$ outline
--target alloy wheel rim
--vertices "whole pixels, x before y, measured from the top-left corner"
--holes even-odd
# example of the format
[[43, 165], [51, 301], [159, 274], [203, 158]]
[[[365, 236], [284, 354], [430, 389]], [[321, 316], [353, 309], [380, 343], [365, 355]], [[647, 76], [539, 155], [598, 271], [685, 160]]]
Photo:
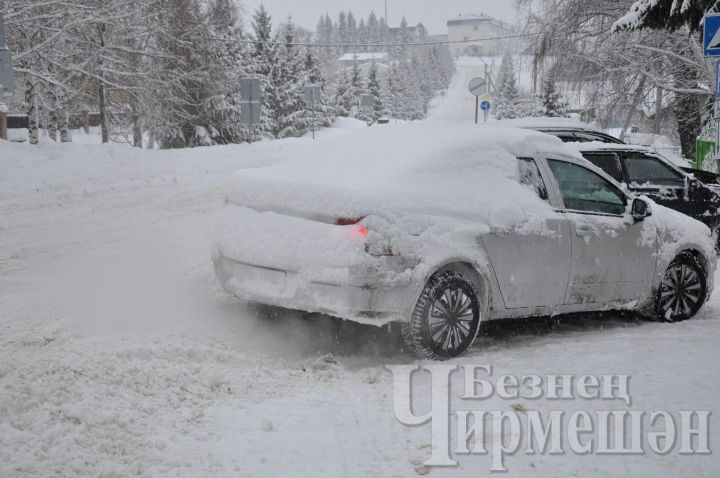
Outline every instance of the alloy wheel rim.
[[463, 350], [473, 338], [476, 318], [476, 306], [470, 296], [460, 286], [451, 286], [442, 291], [435, 299], [429, 308], [427, 317], [431, 341], [437, 349], [449, 354], [453, 354]]
[[671, 267], [666, 271], [661, 284], [660, 299], [660, 305], [662, 314], [665, 319], [671, 319], [681, 317], [688, 317], [693, 314], [702, 297], [702, 285], [700, 276], [695, 269], [683, 264], [679, 264]]

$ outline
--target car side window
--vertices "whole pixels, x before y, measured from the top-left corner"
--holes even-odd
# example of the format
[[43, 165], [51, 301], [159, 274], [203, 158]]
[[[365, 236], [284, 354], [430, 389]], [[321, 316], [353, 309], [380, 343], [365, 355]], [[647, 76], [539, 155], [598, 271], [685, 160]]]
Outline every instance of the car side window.
[[543, 200], [548, 201], [549, 198], [547, 188], [535, 160], [532, 158], [526, 158], [518, 157], [519, 177], [520, 183], [530, 188]]
[[558, 184], [566, 209], [587, 212], [617, 215], [625, 214], [626, 200], [624, 195], [618, 188], [601, 176], [586, 168], [575, 164], [563, 161], [548, 159], [549, 166]]
[[625, 181], [620, 160], [617, 154], [613, 153], [586, 153], [582, 155], [589, 161], [619, 182], [623, 182]]
[[624, 159], [628, 174], [629, 182], [639, 184], [648, 184], [666, 186], [684, 186], [684, 176], [667, 165], [655, 157], [641, 153], [632, 152], [626, 154]]

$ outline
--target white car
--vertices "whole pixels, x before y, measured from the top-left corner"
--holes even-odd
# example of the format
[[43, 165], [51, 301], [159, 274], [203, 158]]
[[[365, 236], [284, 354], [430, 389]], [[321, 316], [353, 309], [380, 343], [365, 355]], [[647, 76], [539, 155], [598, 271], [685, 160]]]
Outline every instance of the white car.
[[376, 325], [400, 321], [407, 344], [422, 357], [444, 359], [459, 356], [470, 347], [483, 320], [627, 308], [671, 322], [695, 316], [712, 292], [716, 257], [709, 228], [694, 219], [624, 192], [613, 179], [565, 146], [556, 137], [516, 128], [421, 125], [403, 125], [390, 128], [368, 128], [331, 139], [309, 148], [306, 157], [289, 158], [273, 166], [238, 173], [219, 224], [217, 245], [213, 257], [216, 273], [225, 290], [246, 301], [330, 315]]

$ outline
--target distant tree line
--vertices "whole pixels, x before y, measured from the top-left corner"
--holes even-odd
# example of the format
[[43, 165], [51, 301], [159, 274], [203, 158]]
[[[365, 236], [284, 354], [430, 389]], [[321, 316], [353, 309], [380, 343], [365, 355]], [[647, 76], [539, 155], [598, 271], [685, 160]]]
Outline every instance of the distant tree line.
[[[311, 127], [329, 126], [336, 116], [350, 116], [372, 121], [383, 115], [404, 119], [422, 119], [431, 98], [449, 83], [453, 65], [444, 46], [387, 47], [388, 59], [362, 71], [360, 63], [339, 67], [337, 61], [340, 54], [368, 52], [369, 47], [323, 46], [327, 44], [414, 43], [405, 20], [394, 37], [383, 20], [372, 14], [358, 24], [350, 13], [341, 15], [336, 24], [324, 15], [315, 33], [295, 26], [289, 18], [274, 29], [272, 19], [263, 5], [254, 13], [247, 29], [233, 0], [45, 0], [37, 3], [24, 0], [0, 0], [6, 22], [8, 47], [14, 52], [14, 71], [20, 78], [26, 94], [22, 101], [30, 119], [30, 142], [38, 142], [38, 129], [45, 128], [52, 139], [69, 141], [70, 116], [87, 110], [99, 114], [103, 143], [121, 134], [135, 146], [174, 148], [246, 142], [262, 138], [277, 138], [305, 135]], [[243, 77], [260, 79], [263, 93], [261, 123], [253, 127], [241, 124], [240, 81]], [[322, 87], [321, 103], [310, 108], [304, 102], [304, 87], [313, 84]], [[362, 94], [372, 94], [378, 99], [372, 109], [360, 109], [357, 102]]]

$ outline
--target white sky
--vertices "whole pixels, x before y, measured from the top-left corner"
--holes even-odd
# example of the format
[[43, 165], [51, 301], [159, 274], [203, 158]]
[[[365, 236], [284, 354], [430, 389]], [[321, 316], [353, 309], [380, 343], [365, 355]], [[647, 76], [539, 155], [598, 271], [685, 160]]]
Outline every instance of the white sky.
[[[403, 15], [407, 18], [409, 24], [423, 23], [431, 34], [443, 34], [447, 32], [446, 21], [462, 13], [483, 13], [511, 23], [516, 15], [512, 0], [388, 0], [388, 21], [392, 27], [399, 24]], [[296, 23], [308, 29], [314, 30], [321, 14], [329, 13], [335, 22], [340, 11], [352, 10], [357, 19], [364, 18], [373, 10], [379, 17], [384, 15], [384, 0], [239, 0], [246, 14], [246, 21], [262, 1], [271, 13], [274, 25], [285, 20], [290, 14]]]

